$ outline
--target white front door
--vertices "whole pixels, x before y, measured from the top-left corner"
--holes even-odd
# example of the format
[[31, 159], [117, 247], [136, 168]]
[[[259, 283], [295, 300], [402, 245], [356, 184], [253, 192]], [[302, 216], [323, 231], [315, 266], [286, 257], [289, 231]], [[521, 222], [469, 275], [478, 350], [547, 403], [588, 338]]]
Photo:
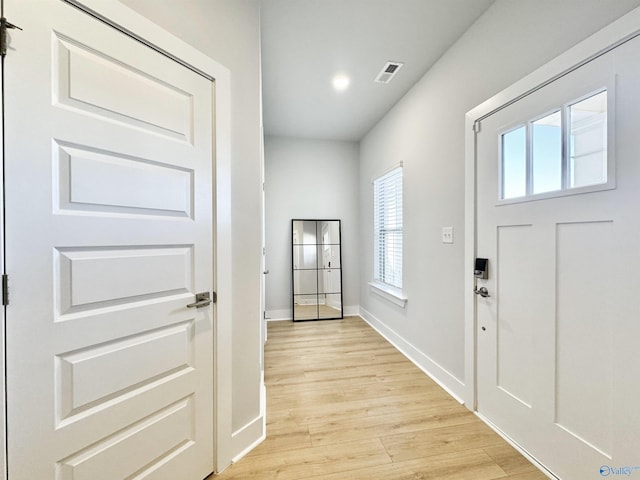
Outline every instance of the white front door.
[[24, 31], [12, 31], [9, 53], [5, 60], [6, 262], [11, 291], [6, 314], [8, 479], [71, 480], [168, 479], [200, 480], [213, 471], [213, 412], [212, 307], [187, 308], [197, 292], [212, 292], [212, 133], [213, 83], [73, 7], [59, 1], [5, 0], [5, 14]]
[[489, 297], [477, 296], [477, 348], [478, 412], [563, 479], [596, 479], [628, 466], [640, 476], [640, 411], [638, 407], [640, 368], [637, 355], [640, 330], [636, 285], [640, 261], [640, 216], [637, 209], [640, 204], [640, 71], [640, 39], [635, 39], [482, 120], [477, 138], [477, 256], [489, 259], [489, 278], [477, 281], [477, 288], [486, 287]]

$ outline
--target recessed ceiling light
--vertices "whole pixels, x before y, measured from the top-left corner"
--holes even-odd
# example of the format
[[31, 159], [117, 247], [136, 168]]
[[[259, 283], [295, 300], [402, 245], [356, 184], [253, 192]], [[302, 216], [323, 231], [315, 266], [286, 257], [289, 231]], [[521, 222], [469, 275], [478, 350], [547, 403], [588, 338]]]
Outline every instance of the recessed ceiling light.
[[344, 75], [336, 75], [333, 79], [332, 83], [334, 87], [337, 91], [343, 91], [347, 89], [350, 83], [350, 78]]

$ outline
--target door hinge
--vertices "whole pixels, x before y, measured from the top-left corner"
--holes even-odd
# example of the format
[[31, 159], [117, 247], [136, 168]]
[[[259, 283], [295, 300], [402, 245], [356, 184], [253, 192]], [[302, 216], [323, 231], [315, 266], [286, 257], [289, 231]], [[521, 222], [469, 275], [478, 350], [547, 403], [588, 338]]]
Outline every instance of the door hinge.
[[5, 306], [9, 305], [9, 300], [8, 279], [8, 275], [3, 273], [2, 278], [2, 305]]
[[6, 17], [0, 17], [0, 56], [2, 57], [6, 56], [7, 50], [7, 29], [16, 29], [21, 30], [23, 29], [7, 21]]
[[479, 121], [475, 121], [473, 125], [473, 130], [475, 133], [479, 133], [481, 129], [481, 122]]

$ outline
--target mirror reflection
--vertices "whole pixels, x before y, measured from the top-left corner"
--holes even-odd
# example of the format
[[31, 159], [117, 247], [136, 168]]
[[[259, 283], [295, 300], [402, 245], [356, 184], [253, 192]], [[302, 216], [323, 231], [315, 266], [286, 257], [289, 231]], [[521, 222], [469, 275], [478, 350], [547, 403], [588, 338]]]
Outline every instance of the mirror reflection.
[[292, 253], [293, 321], [343, 318], [342, 303], [341, 240], [340, 220], [314, 220], [292, 219]]

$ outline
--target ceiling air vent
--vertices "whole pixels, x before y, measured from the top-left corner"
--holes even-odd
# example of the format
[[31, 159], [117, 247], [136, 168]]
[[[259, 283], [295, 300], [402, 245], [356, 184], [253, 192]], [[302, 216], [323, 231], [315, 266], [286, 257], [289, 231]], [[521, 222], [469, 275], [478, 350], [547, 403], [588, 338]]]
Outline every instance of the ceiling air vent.
[[404, 63], [388, 61], [385, 65], [375, 79], [375, 82], [382, 83], [386, 84], [390, 82], [400, 69]]

